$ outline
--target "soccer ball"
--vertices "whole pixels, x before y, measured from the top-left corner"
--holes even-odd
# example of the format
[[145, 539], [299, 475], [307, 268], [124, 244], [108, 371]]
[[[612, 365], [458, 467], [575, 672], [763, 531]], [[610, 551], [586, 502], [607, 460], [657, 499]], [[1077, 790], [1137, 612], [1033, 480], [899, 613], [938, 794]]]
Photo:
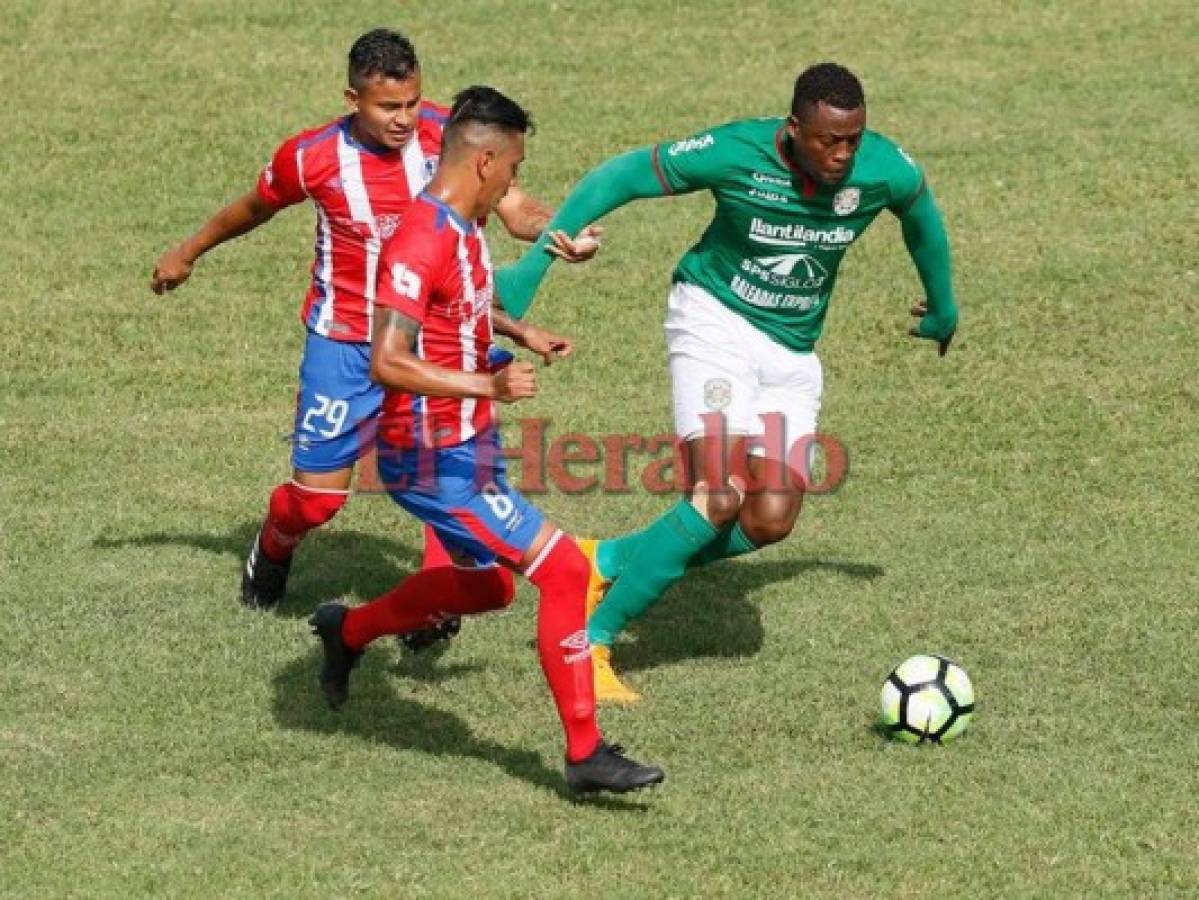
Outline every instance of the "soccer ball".
[[881, 723], [888, 736], [906, 743], [946, 743], [961, 735], [968, 727], [974, 711], [974, 694], [972, 685], [964, 669], [949, 659], [935, 655], [916, 655], [904, 661], [889, 674], [881, 689]]

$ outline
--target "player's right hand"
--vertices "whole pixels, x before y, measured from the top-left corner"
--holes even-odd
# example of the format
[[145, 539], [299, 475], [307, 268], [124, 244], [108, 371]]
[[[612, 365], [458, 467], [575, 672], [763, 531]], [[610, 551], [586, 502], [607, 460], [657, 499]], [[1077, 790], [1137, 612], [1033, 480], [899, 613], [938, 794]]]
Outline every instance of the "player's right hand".
[[532, 364], [522, 359], [511, 363], [500, 371], [492, 375], [493, 399], [505, 403], [510, 403], [535, 396], [537, 392], [536, 375]]
[[159, 259], [154, 270], [150, 286], [155, 294], [161, 295], [166, 291], [173, 290], [187, 280], [192, 273], [194, 262], [177, 246], [164, 253]]
[[558, 230], [549, 233], [550, 241], [546, 246], [546, 252], [569, 263], [579, 263], [589, 261], [599, 252], [604, 227], [593, 224], [586, 227], [572, 240], [566, 231]]
[[[946, 337], [935, 337], [922, 333], [920, 323], [909, 330], [909, 335], [916, 338], [929, 339], [937, 341], [939, 358], [945, 356], [953, 339], [955, 331], [950, 331]], [[919, 320], [923, 321], [928, 312], [927, 303], [922, 301], [913, 306], [911, 310], [911, 315]]]

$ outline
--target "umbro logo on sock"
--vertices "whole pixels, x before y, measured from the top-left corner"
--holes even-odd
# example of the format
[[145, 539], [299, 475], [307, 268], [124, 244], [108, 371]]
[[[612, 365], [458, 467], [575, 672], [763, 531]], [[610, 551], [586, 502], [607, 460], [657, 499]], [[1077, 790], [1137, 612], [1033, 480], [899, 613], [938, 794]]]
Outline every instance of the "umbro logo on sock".
[[564, 654], [564, 660], [568, 665], [590, 659], [590, 646], [585, 629], [580, 629], [567, 637], [560, 642], [560, 647], [570, 652]]

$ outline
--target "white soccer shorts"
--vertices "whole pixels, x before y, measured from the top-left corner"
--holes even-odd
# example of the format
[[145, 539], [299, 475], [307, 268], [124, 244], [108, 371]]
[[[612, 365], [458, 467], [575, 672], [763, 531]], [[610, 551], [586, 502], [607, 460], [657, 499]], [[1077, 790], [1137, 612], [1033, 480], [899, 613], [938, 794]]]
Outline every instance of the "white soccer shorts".
[[[787, 455], [798, 439], [815, 433], [823, 389], [822, 365], [814, 352], [797, 352], [780, 345], [698, 286], [677, 282], [670, 291], [665, 327], [672, 386], [673, 410], [676, 434], [685, 441], [703, 434], [707, 423], [700, 416], [722, 413], [727, 432], [761, 439], [751, 443], [751, 454], [775, 456], [777, 446]], [[772, 414], [776, 423], [781, 415], [782, 439], [771, 440], [767, 420]]]

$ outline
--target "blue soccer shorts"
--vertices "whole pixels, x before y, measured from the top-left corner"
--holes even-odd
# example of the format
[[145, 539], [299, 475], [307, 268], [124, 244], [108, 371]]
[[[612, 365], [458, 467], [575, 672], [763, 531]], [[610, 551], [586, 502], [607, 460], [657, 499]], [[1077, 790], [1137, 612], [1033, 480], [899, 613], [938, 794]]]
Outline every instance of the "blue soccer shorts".
[[[384, 391], [370, 379], [370, 343], [335, 341], [309, 330], [300, 367], [295, 424], [291, 437], [293, 467], [304, 472], [331, 472], [352, 466], [374, 447]], [[514, 359], [511, 353], [499, 347], [491, 347], [488, 358], [489, 369], [496, 372]]]
[[490, 430], [453, 447], [434, 449], [424, 448], [400, 450], [380, 440], [378, 448], [378, 472], [387, 492], [401, 507], [431, 527], [448, 550], [464, 553], [481, 566], [494, 564], [499, 558], [516, 564], [530, 549], [545, 520], [542, 512], [508, 483], [497, 431]]
[[329, 472], [349, 467], [374, 446], [377, 424], [384, 391], [370, 380], [370, 344], [335, 341], [309, 331], [300, 366], [295, 425], [291, 438], [293, 467], [304, 472]]

